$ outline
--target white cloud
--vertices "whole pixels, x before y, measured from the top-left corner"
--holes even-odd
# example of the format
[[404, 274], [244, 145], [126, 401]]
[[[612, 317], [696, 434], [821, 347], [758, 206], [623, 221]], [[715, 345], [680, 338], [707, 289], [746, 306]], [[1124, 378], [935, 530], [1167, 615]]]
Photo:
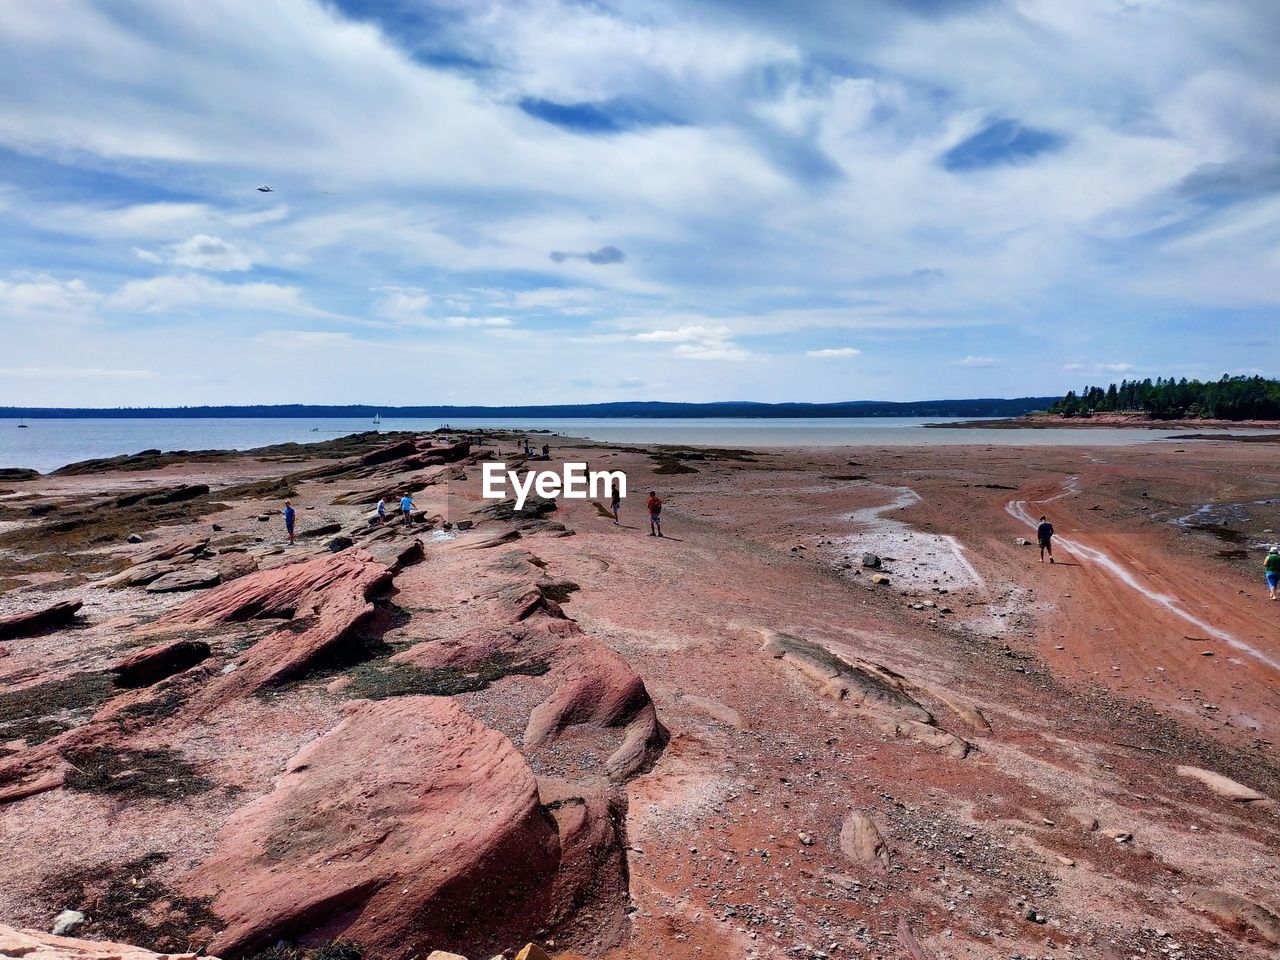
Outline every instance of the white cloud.
[[22, 277], [14, 282], [0, 281], [0, 305], [7, 312], [15, 316], [30, 317], [38, 315], [68, 317], [89, 317], [101, 298], [80, 279], [61, 280], [45, 274], [35, 274]]
[[172, 263], [190, 268], [214, 271], [245, 271], [251, 268], [252, 262], [246, 254], [233, 245], [217, 237], [199, 234], [185, 241], [170, 246], [169, 259]]
[[839, 348], [825, 348], [806, 351], [806, 356], [814, 358], [846, 358], [860, 355], [862, 351], [856, 348], [848, 347], [843, 347]]
[[973, 368], [990, 368], [998, 365], [999, 361], [995, 358], [986, 356], [968, 355], [956, 362], [961, 366]]
[[1136, 368], [1133, 364], [1125, 362], [1115, 362], [1111, 363], [1100, 363], [1096, 365], [1096, 370], [1113, 373], [1127, 373], [1135, 370]]
[[326, 315], [307, 304], [299, 288], [265, 282], [232, 284], [201, 275], [191, 274], [131, 281], [123, 285], [105, 301], [112, 309], [156, 313], [178, 310], [207, 311], [261, 311], [274, 313]]

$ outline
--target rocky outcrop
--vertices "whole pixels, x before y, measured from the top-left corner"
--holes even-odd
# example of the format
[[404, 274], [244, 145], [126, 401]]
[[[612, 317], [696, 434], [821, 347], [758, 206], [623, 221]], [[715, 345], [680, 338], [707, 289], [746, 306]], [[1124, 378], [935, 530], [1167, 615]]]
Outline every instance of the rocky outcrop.
[[227, 922], [211, 943], [213, 953], [245, 954], [288, 938], [311, 943], [344, 936], [362, 945], [366, 955], [397, 960], [439, 949], [493, 952], [521, 939], [517, 932], [537, 928], [548, 914], [553, 880], [561, 857], [556, 828], [543, 810], [533, 772], [509, 740], [468, 716], [450, 699], [416, 696], [380, 701], [353, 701], [340, 725], [294, 757], [272, 792], [239, 812], [223, 831], [217, 854], [183, 882], [191, 895], [212, 897], [212, 911]]
[[60, 602], [35, 610], [0, 618], [0, 641], [28, 636], [47, 629], [62, 627], [72, 623], [82, 605], [80, 600]]
[[149, 593], [167, 593], [206, 589], [218, 585], [223, 578], [218, 569], [206, 567], [189, 567], [189, 568], [166, 573], [149, 583], [144, 589]]
[[968, 742], [938, 727], [931, 713], [907, 692], [908, 684], [903, 676], [885, 667], [864, 661], [852, 662], [837, 656], [825, 647], [804, 639], [770, 630], [762, 630], [765, 640], [763, 652], [768, 656], [788, 663], [818, 685], [820, 693], [852, 708], [870, 719], [886, 732], [894, 736], [906, 736], [958, 759], [964, 758], [972, 747]]
[[128, 688], [149, 686], [202, 662], [211, 655], [210, 645], [204, 641], [186, 640], [177, 640], [153, 645], [126, 658], [110, 668], [116, 686]]
[[1216, 772], [1192, 766], [1181, 765], [1175, 768], [1177, 775], [1196, 780], [1217, 795], [1236, 803], [1253, 806], [1271, 805], [1271, 801], [1263, 794]]
[[389, 588], [393, 576], [386, 566], [365, 550], [355, 549], [253, 573], [212, 590], [166, 613], [155, 626], [190, 628], [263, 618], [289, 619], [293, 625], [258, 641], [245, 655], [235, 671], [222, 678], [204, 693], [204, 700], [214, 703], [251, 693], [296, 677], [318, 656], [344, 640], [374, 616], [375, 608], [370, 599]]
[[1204, 888], [1190, 888], [1187, 894], [1192, 903], [1214, 918], [1217, 922], [1228, 929], [1250, 931], [1272, 945], [1280, 945], [1280, 916], [1266, 907], [1236, 894]]
[[[160, 954], [134, 946], [106, 941], [86, 940], [64, 936], [57, 936], [28, 929], [17, 929], [0, 923], [0, 957], [28, 960], [196, 960], [197, 953], [173, 954]], [[202, 960], [217, 960], [217, 958], [205, 955]]]
[[594, 645], [589, 649], [578, 650], [563, 669], [561, 683], [550, 697], [531, 711], [524, 737], [526, 746], [536, 748], [550, 744], [568, 728], [580, 724], [592, 724], [598, 727], [625, 727], [623, 742], [605, 762], [606, 773], [614, 780], [626, 780], [645, 769], [660, 755], [668, 739], [668, 733], [658, 719], [644, 682], [619, 655], [601, 645]]

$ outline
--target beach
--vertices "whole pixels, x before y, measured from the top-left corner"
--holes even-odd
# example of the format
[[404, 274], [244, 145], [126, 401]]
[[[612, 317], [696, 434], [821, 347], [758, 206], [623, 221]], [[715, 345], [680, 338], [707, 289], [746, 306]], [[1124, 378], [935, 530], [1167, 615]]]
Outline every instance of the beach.
[[[156, 950], [247, 957], [285, 937], [316, 947], [343, 931], [383, 957], [425, 956], [435, 949], [486, 958], [533, 941], [586, 958], [1152, 956], [1265, 959], [1280, 940], [1274, 892], [1279, 886], [1280, 603], [1269, 603], [1260, 572], [1264, 547], [1280, 535], [1279, 469], [1265, 444], [1216, 442], [786, 446], [629, 445], [549, 435], [550, 460], [525, 463], [517, 432], [364, 434], [305, 448], [119, 463], [0, 483], [0, 625], [0, 826], [9, 852], [0, 868], [0, 916], [42, 930], [66, 908], [97, 918], [94, 935]], [[534, 470], [578, 461], [628, 476], [618, 526], [598, 501], [532, 498], [523, 511], [480, 497], [482, 465], [491, 459]], [[1055, 527], [1054, 564], [1039, 562], [1033, 527], [1044, 514]], [[661, 496], [664, 538], [646, 536], [648, 491]], [[288, 544], [280, 511], [288, 498], [298, 511], [296, 544]], [[380, 496], [395, 523], [369, 523]], [[398, 523], [400, 495], [412, 496], [411, 523]], [[52, 619], [23, 627], [17, 618], [50, 609]]]

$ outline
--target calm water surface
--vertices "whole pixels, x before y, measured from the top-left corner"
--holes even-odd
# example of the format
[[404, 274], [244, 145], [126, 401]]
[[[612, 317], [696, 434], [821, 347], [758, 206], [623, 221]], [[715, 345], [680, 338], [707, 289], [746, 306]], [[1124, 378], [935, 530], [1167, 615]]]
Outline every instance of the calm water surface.
[[[961, 444], [1111, 446], [1150, 442], [1167, 435], [1164, 431], [1129, 428], [1105, 429], [924, 429], [924, 423], [946, 423], [938, 418], [709, 419], [507, 419], [455, 419], [447, 425], [458, 428], [509, 428], [519, 430], [542, 430], [607, 442], [653, 444], [657, 443], [752, 448], [756, 447], [878, 445], [920, 446]], [[0, 420], [0, 466], [33, 468], [45, 472], [78, 460], [132, 453], [151, 448], [166, 450], [245, 449], [286, 441], [313, 442], [369, 429], [430, 431], [445, 424], [427, 419], [384, 419], [377, 428], [366, 419], [332, 418], [262, 419], [258, 418], [28, 420], [28, 429], [18, 429], [16, 420]]]

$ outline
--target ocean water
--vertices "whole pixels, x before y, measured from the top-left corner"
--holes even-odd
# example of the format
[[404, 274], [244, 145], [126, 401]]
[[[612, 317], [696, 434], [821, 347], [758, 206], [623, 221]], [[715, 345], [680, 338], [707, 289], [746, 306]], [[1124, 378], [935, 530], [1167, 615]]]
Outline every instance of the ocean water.
[[[1115, 446], [1157, 441], [1171, 432], [1133, 428], [1099, 429], [964, 429], [924, 428], [925, 423], [946, 423], [940, 418], [700, 419], [542, 419], [454, 419], [447, 426], [464, 429], [487, 427], [551, 431], [559, 434], [607, 442], [645, 444], [679, 444], [746, 448], [804, 446], [1058, 445], [1085, 446]], [[17, 429], [18, 420], [0, 420], [0, 467], [26, 467], [45, 472], [75, 461], [150, 450], [244, 449], [290, 441], [306, 443], [362, 431], [431, 430], [446, 424], [431, 419], [384, 419], [377, 428], [366, 419], [334, 418], [259, 419], [242, 418], [27, 420], [28, 429]]]

